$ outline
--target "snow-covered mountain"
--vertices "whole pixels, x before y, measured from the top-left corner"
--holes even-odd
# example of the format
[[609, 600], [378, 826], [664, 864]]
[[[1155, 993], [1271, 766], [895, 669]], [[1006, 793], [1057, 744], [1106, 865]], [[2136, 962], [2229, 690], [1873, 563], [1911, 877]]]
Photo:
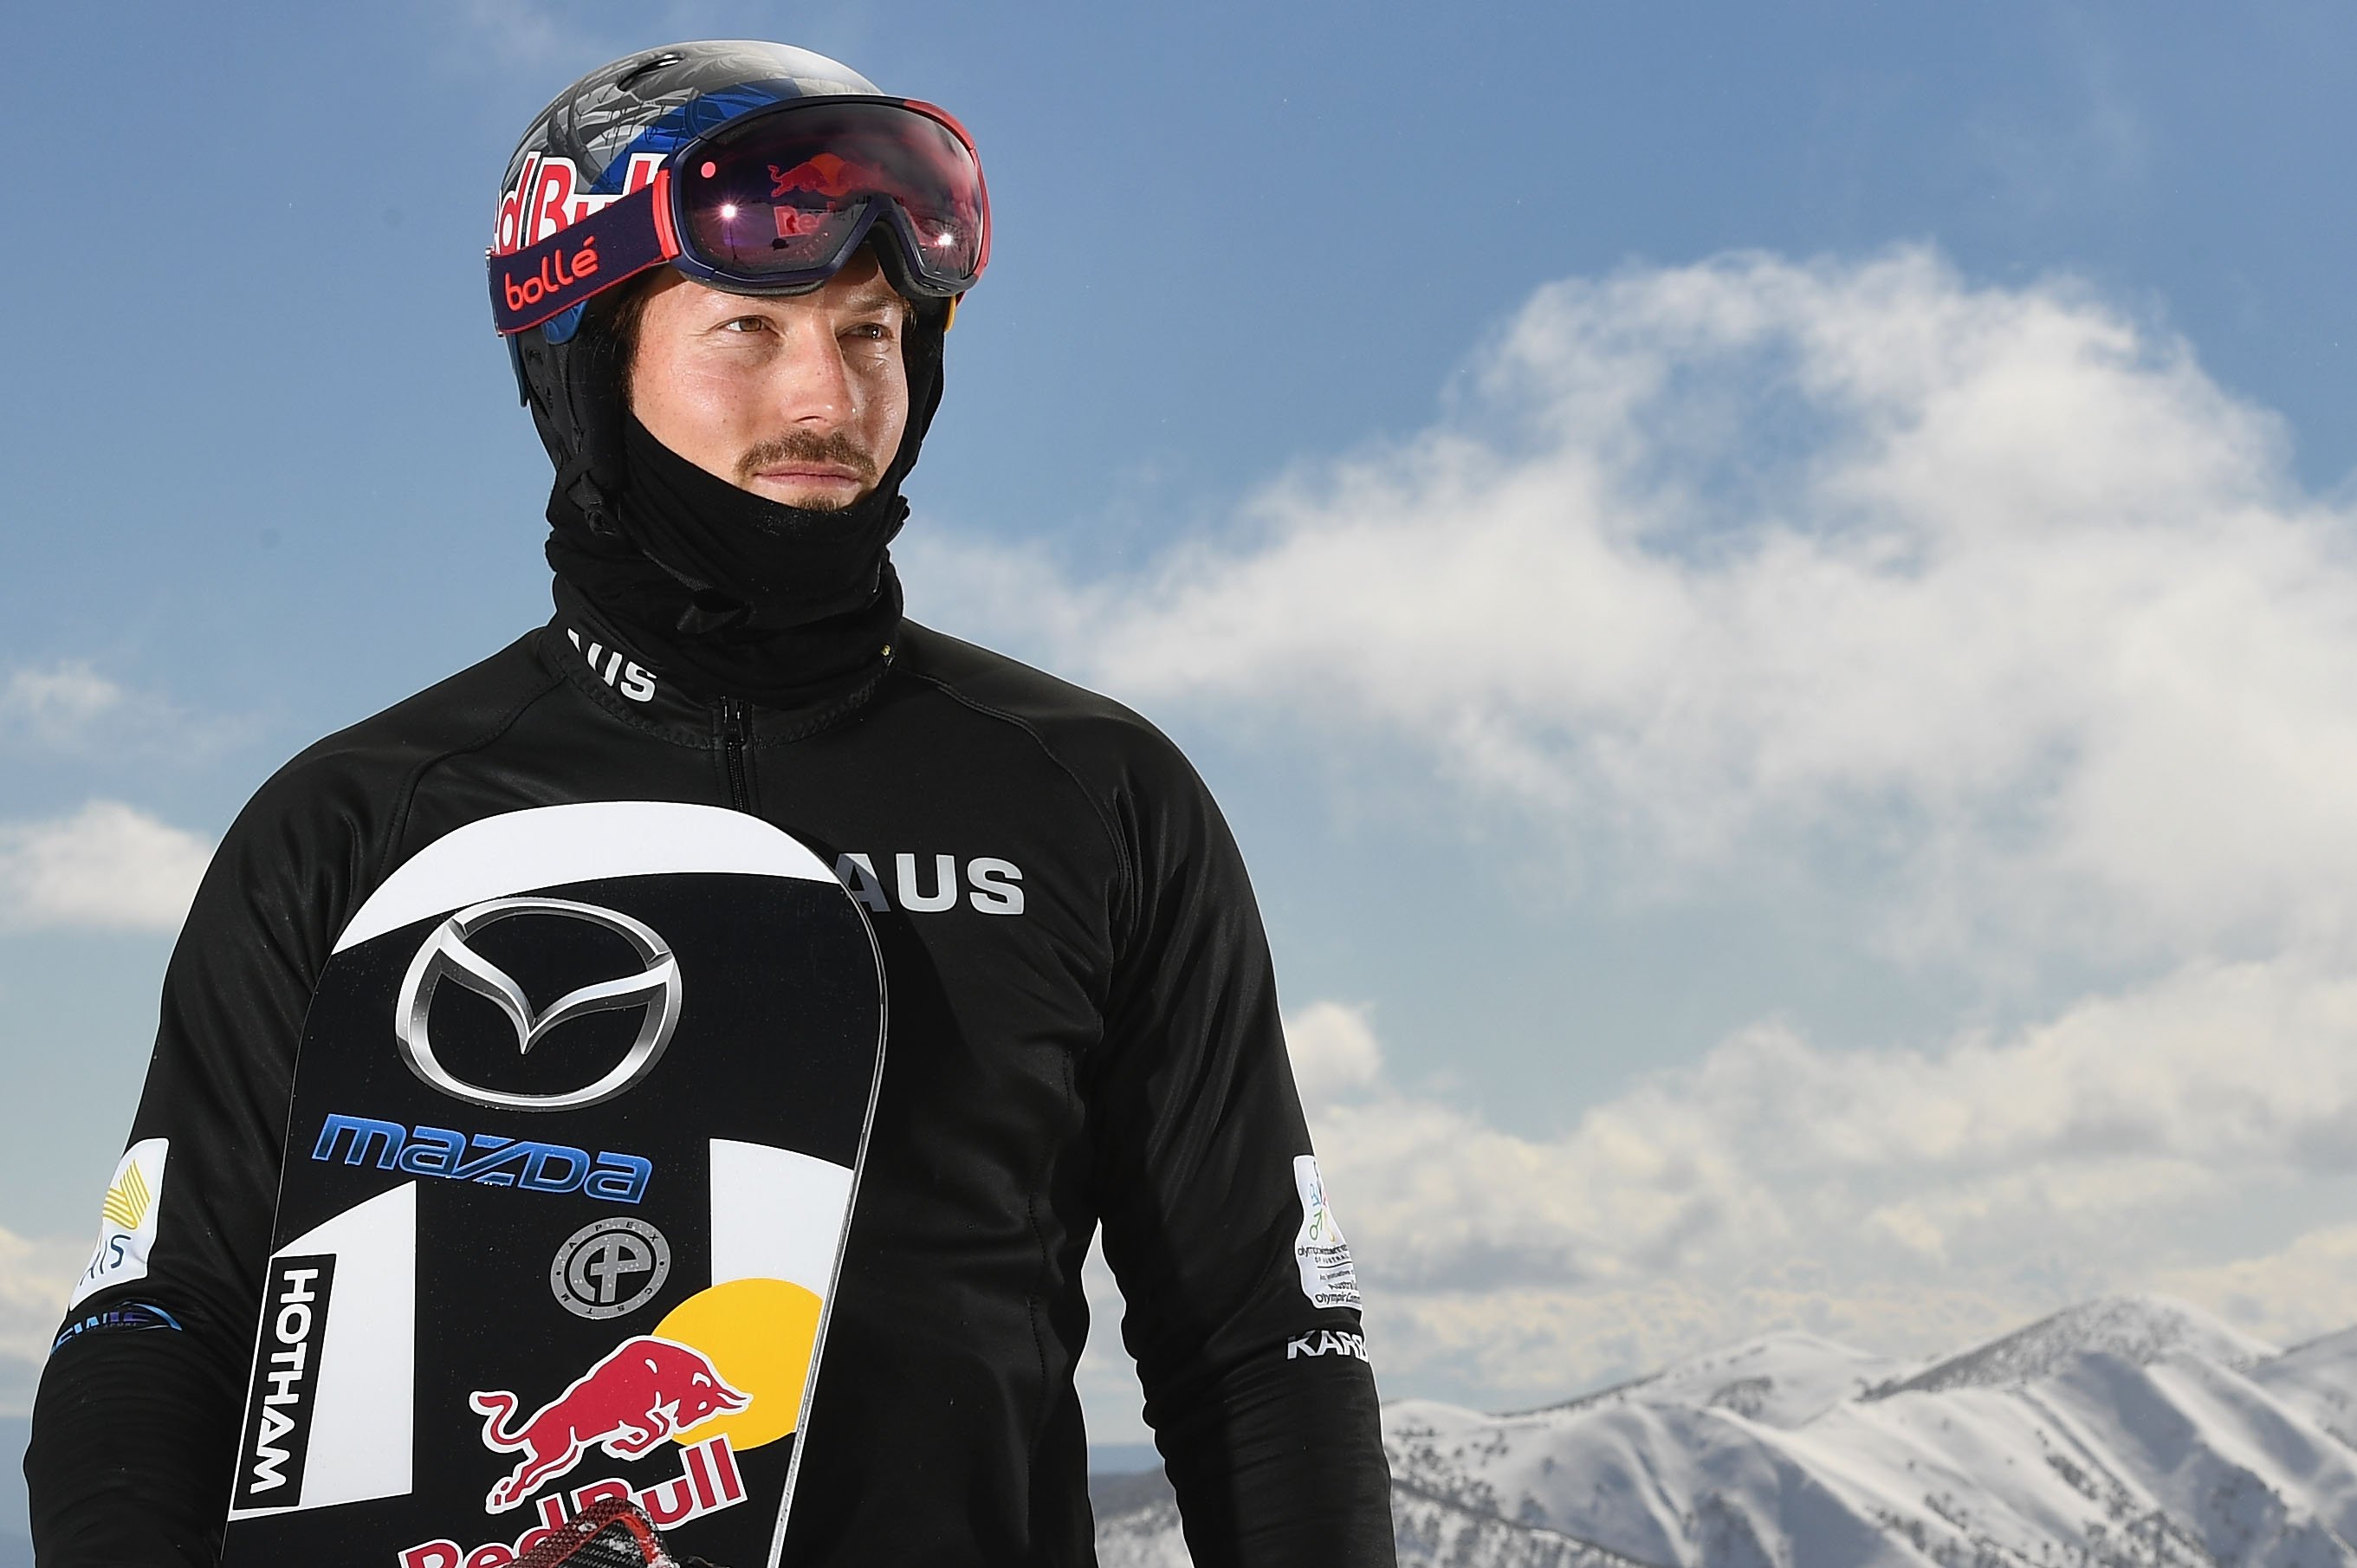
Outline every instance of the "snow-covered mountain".
[[[1776, 1335], [1696, 1358], [1611, 1390], [1535, 1411], [1495, 1416], [1410, 1399], [1384, 1410], [1401, 1563], [1477, 1568], [2357, 1568], [2357, 1328], [2280, 1352], [2173, 1300], [2133, 1296], [2093, 1302], [1926, 1364], [1902, 1365], [1805, 1335]], [[1104, 1568], [1183, 1568], [1187, 1559], [1168, 1496], [1139, 1492], [1132, 1508], [1108, 1497], [1098, 1536]]]
[[2029, 1326], [1952, 1355], [1873, 1391], [1875, 1396], [1967, 1387], [2009, 1387], [2058, 1372], [2086, 1354], [2100, 1352], [2144, 1367], [2172, 1352], [2184, 1351], [2240, 1370], [2278, 1355], [2277, 1348], [2236, 1332], [2189, 1306], [2161, 1297], [2105, 1297], [2064, 1310]]

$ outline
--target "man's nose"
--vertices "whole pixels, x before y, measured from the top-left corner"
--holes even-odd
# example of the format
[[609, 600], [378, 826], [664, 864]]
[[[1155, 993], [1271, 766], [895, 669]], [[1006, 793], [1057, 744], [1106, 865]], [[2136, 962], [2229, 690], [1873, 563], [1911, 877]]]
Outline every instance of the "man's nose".
[[780, 357], [775, 392], [782, 413], [791, 422], [807, 428], [830, 429], [850, 422], [856, 413], [858, 392], [841, 348], [831, 330], [822, 328], [799, 331], [791, 341], [790, 352]]

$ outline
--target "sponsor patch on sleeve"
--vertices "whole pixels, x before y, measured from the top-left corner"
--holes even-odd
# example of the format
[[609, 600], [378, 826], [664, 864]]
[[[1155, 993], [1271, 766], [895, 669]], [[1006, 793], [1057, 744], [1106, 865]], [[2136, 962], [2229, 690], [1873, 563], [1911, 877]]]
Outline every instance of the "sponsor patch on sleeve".
[[69, 1311], [101, 1289], [145, 1278], [148, 1273], [149, 1254], [155, 1240], [166, 1172], [168, 1140], [156, 1137], [135, 1144], [122, 1157], [102, 1199], [100, 1238], [91, 1259], [68, 1300]]
[[1327, 1201], [1326, 1193], [1315, 1155], [1298, 1155], [1293, 1160], [1294, 1173], [1304, 1217], [1294, 1247], [1303, 1292], [1314, 1307], [1360, 1307], [1362, 1302], [1350, 1250]]
[[1364, 1362], [1371, 1360], [1362, 1334], [1349, 1331], [1312, 1330], [1288, 1339], [1286, 1348], [1286, 1359], [1335, 1356], [1348, 1357]]
[[83, 1316], [74, 1317], [64, 1326], [53, 1343], [52, 1353], [88, 1333], [157, 1330], [179, 1332], [182, 1326], [172, 1314], [161, 1307], [148, 1303], [124, 1302]]

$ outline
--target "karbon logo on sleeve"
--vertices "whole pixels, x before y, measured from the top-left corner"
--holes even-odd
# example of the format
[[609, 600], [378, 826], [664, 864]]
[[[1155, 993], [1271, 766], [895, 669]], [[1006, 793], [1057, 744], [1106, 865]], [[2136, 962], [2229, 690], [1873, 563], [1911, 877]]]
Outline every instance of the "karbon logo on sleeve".
[[1289, 1360], [1306, 1357], [1344, 1356], [1361, 1361], [1370, 1361], [1362, 1334], [1352, 1331], [1314, 1330], [1288, 1339], [1285, 1358]]
[[[600, 1103], [624, 1093], [653, 1069], [671, 1040], [680, 1015], [683, 988], [680, 968], [667, 942], [644, 923], [609, 909], [556, 898], [522, 897], [492, 899], [464, 908], [436, 928], [409, 966], [396, 1002], [394, 1028], [401, 1058], [419, 1079], [446, 1094], [479, 1106], [526, 1111], [566, 1111]], [[445, 979], [485, 997], [500, 1010], [513, 1029], [519, 1055], [528, 1054], [554, 1030], [582, 1016], [606, 1011], [641, 1009], [644, 1016], [636, 1038], [622, 1058], [598, 1078], [576, 1089], [544, 1094], [513, 1091], [468, 1082], [453, 1074], [436, 1057], [430, 1025], [434, 997]], [[579, 987], [536, 1013], [519, 983], [468, 945], [475, 934], [495, 923], [523, 916], [549, 917], [589, 925], [622, 936], [638, 957], [639, 971]]]

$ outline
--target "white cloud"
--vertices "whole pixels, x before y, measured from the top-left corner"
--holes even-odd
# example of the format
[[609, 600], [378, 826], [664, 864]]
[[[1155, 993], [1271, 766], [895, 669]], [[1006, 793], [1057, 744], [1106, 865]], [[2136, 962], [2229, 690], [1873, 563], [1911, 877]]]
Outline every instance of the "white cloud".
[[1075, 1387], [1082, 1402], [1091, 1443], [1098, 1444], [1149, 1442], [1151, 1435], [1142, 1412], [1143, 1395], [1135, 1369], [1119, 1334], [1125, 1305], [1117, 1283], [1103, 1257], [1101, 1246], [1092, 1243], [1083, 1266], [1082, 1280], [1091, 1316], [1090, 1334], [1074, 1373]]
[[1485, 836], [1544, 835], [1588, 878], [1573, 897], [1803, 894], [1825, 937], [1946, 964], [1945, 975], [2108, 973], [2102, 993], [2049, 994], [2034, 1026], [1989, 1032], [1914, 1018], [1922, 1048], [1839, 1049], [1772, 1020], [1734, 1032], [1696, 1061], [1635, 1079], [1555, 1132], [1515, 1131], [1386, 1076], [1384, 1059], [1432, 1060], [1420, 1041], [1378, 1042], [1366, 1012], [1322, 1003], [1292, 1019], [1292, 1045], [1338, 1210], [1361, 1255], [1392, 1388], [1511, 1404], [1771, 1326], [1801, 1326], [1900, 1354], [1955, 1342], [2101, 1290], [2163, 1288], [2284, 1340], [2357, 1319], [2357, 1296], [2330, 1280], [2357, 1242], [2333, 1230], [2283, 1243], [2274, 1211], [2357, 1170], [2357, 514], [2300, 489], [2279, 421], [2212, 382], [2186, 344], [2066, 280], [1979, 287], [1913, 248], [1856, 263], [1744, 255], [1544, 287], [1480, 351], [1445, 417], [1412, 438], [1302, 469], [1255, 496], [1232, 530], [1186, 540], [1144, 571], [1083, 580], [1037, 553], [918, 536], [909, 575], [946, 596], [928, 618], [989, 634], [1126, 699], [1350, 757], [1415, 757]]
[[91, 1240], [27, 1240], [0, 1228], [0, 1415], [28, 1411], [34, 1386], [63, 1313], [70, 1287], [89, 1257]]
[[128, 687], [80, 659], [59, 659], [40, 664], [17, 666], [0, 674], [0, 746], [16, 752], [36, 751], [81, 757], [102, 755], [111, 759], [168, 757], [180, 764], [209, 757], [252, 736], [254, 726], [252, 718], [191, 712], [158, 694]]
[[[1968, 1034], [1933, 1050], [1830, 1051], [1781, 1027], [1739, 1032], [1695, 1065], [1642, 1077], [1553, 1137], [1515, 1134], [1469, 1111], [1372, 1074], [1312, 1112], [1332, 1199], [1359, 1255], [1398, 1388], [1426, 1391], [1441, 1378], [1479, 1403], [1530, 1402], [1772, 1326], [1805, 1327], [1895, 1354], [1929, 1350], [2103, 1291], [2161, 1289], [2203, 1302], [2255, 1331], [2287, 1341], [2357, 1321], [2357, 1230], [2318, 1231], [2277, 1255], [2190, 1263], [2190, 1220], [2265, 1211], [2292, 1183], [2333, 1176], [2357, 1161], [2357, 982], [2330, 967], [2291, 960], [2189, 970], [2120, 996], [2083, 1000], [2050, 1021], [2000, 1040]], [[1304, 1014], [1360, 1033], [1364, 1015], [1322, 1004]], [[1355, 1058], [1382, 1060], [1371, 1034]]]
[[81, 660], [59, 660], [46, 667], [13, 669], [0, 683], [0, 732], [23, 736], [51, 746], [74, 744], [86, 737], [93, 724], [123, 709], [129, 693]]
[[1297, 1090], [1305, 1107], [1313, 1112], [1349, 1094], [1373, 1087], [1383, 1070], [1382, 1054], [1367, 1010], [1322, 1000], [1285, 1020], [1285, 1036]]
[[[676, 38], [761, 36], [744, 32], [741, 11], [707, 0], [641, 0], [627, 8], [559, 5], [550, 0], [430, 0], [428, 9], [441, 14], [442, 26], [465, 40], [468, 52], [452, 56], [456, 65], [479, 71], [485, 62], [546, 74], [545, 91], [555, 91], [567, 77], [638, 48]], [[847, 0], [823, 8], [802, 8], [796, 15], [795, 34], [802, 38], [840, 33], [864, 20], [868, 7]], [[518, 129], [538, 103], [517, 104]]]
[[0, 823], [0, 929], [176, 930], [183, 919], [211, 852], [204, 841], [124, 803], [93, 800], [70, 816], [29, 822]]
[[2174, 1269], [2158, 1274], [2156, 1287], [2201, 1305], [2257, 1337], [2289, 1345], [2316, 1336], [2319, 1331], [2357, 1324], [2357, 1226], [2338, 1225], [2309, 1231], [2274, 1252], [2218, 1264]]
[[1852, 264], [1748, 256], [1544, 288], [1478, 360], [1452, 414], [1415, 439], [1313, 469], [1260, 494], [1232, 537], [1183, 545], [1143, 575], [1077, 583], [1029, 557], [937, 539], [921, 575], [964, 597], [942, 607], [1135, 702], [1294, 719], [1330, 742], [1409, 746], [1477, 804], [1522, 811], [1572, 846], [1610, 846], [1618, 874], [1670, 890], [1746, 866], [1869, 868], [1886, 943], [2136, 958], [2357, 927], [2357, 569], [2349, 519], [2297, 491], [2278, 422], [2209, 381], [2188, 349], [2066, 283], [1974, 288], [1924, 251]]
[[[1641, 1076], [1552, 1136], [1514, 1133], [1436, 1093], [1394, 1080], [1366, 1009], [1319, 1000], [1287, 1017], [1286, 1034], [1332, 1200], [1358, 1256], [1385, 1388], [1501, 1409], [1538, 1403], [1773, 1328], [1800, 1328], [1900, 1357], [1946, 1349], [2100, 1293], [2157, 1290], [2195, 1300], [2258, 1335], [2287, 1344], [2357, 1320], [2357, 1227], [2325, 1227], [2272, 1251], [2200, 1242], [2201, 1221], [2263, 1216], [2298, 1183], [2335, 1179], [2357, 1163], [2357, 978], [2330, 962], [2290, 957], [2265, 963], [2195, 966], [2116, 995], [2087, 998], [2004, 1038], [1966, 1032], [1932, 1049], [1827, 1049], [1782, 1026], [1739, 1031], [1695, 1064]], [[1119, 1297], [1099, 1263], [1086, 1276], [1098, 1325], [1081, 1382], [1097, 1428], [1135, 1433], [1135, 1390], [1113, 1335]]]

